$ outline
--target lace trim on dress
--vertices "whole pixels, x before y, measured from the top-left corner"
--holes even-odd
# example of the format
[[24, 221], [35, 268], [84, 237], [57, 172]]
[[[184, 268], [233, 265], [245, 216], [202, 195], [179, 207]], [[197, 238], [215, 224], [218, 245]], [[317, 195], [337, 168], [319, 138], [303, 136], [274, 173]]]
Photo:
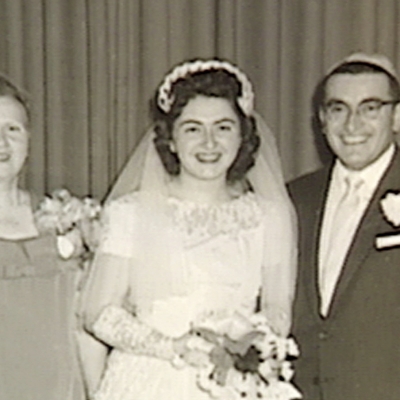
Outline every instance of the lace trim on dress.
[[[196, 245], [219, 235], [227, 235], [236, 236], [241, 232], [258, 227], [263, 219], [262, 206], [259, 202], [259, 198], [252, 192], [247, 193], [225, 203], [214, 205], [198, 203], [173, 197], [168, 197], [164, 199], [166, 203], [168, 216], [172, 227], [176, 228], [183, 240], [185, 247]], [[132, 256], [132, 244], [126, 237], [131, 238], [135, 243], [143, 237], [138, 230], [140, 223], [136, 217], [150, 211], [146, 209], [146, 199], [141, 199], [139, 192], [132, 192], [117, 199], [110, 203], [111, 213], [105, 213], [103, 219], [103, 225], [102, 242], [107, 244], [101, 247], [113, 253], [117, 247], [119, 255]], [[115, 229], [111, 233], [111, 218]], [[113, 238], [112, 244], [107, 243]]]
[[145, 355], [173, 361], [175, 354], [172, 345], [172, 339], [166, 336], [141, 322], [127, 311], [120, 307], [110, 305], [103, 309], [93, 326], [93, 331], [96, 336], [107, 344], [126, 352], [130, 352], [141, 355]]
[[261, 223], [262, 217], [262, 211], [260, 206], [254, 193], [249, 192], [229, 202], [216, 205], [202, 204], [174, 198], [167, 199], [172, 209], [172, 217], [175, 224], [184, 235], [186, 240], [190, 243], [203, 240], [222, 234], [236, 235], [240, 231], [256, 228]]

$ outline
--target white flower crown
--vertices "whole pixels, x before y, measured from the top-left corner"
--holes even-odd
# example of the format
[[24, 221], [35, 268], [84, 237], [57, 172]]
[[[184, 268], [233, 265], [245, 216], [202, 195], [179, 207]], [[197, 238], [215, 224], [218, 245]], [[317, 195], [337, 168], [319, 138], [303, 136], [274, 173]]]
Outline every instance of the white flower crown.
[[238, 97], [238, 104], [246, 116], [250, 116], [253, 112], [254, 94], [251, 83], [248, 79], [247, 76], [236, 67], [228, 62], [212, 59], [214, 60], [197, 60], [189, 62], [186, 62], [177, 66], [165, 77], [158, 90], [157, 104], [165, 113], [169, 112], [175, 99], [171, 92], [172, 88], [176, 81], [187, 76], [187, 75], [209, 70], [224, 70], [234, 75], [241, 85], [241, 96]]

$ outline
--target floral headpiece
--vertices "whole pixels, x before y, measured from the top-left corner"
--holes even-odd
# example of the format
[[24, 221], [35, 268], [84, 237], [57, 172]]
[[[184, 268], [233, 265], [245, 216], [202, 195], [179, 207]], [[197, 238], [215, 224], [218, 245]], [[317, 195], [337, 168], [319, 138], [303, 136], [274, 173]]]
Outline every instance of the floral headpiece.
[[172, 93], [172, 87], [178, 80], [187, 76], [187, 75], [210, 70], [224, 70], [234, 75], [241, 85], [241, 94], [238, 98], [238, 103], [243, 112], [246, 116], [250, 116], [253, 112], [254, 94], [251, 84], [246, 75], [235, 66], [227, 62], [214, 59], [212, 60], [197, 60], [181, 64], [176, 67], [165, 77], [158, 90], [157, 104], [165, 113], [169, 112], [175, 99]]

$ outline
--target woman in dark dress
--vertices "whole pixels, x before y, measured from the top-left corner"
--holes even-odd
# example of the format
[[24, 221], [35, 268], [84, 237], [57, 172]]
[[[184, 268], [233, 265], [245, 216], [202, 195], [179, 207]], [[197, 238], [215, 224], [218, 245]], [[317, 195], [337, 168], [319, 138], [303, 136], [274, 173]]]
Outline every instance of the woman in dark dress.
[[28, 154], [30, 137], [29, 122], [29, 109], [24, 95], [10, 82], [0, 75], [0, 333], [0, 400], [80, 400], [84, 397], [79, 375], [74, 342], [74, 318], [73, 309], [79, 272], [78, 264], [75, 260], [63, 261], [58, 253], [56, 236], [51, 234], [40, 234], [35, 221], [34, 212], [38, 199], [19, 187], [19, 176]]

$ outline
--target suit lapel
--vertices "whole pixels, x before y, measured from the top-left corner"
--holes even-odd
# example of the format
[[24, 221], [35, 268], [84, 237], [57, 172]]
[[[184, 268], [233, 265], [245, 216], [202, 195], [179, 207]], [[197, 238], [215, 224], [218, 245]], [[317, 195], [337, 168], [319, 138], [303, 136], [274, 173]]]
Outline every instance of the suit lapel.
[[399, 189], [400, 183], [400, 155], [397, 149], [395, 155], [389, 167], [378, 186], [366, 210], [357, 230], [347, 256], [333, 296], [332, 302], [328, 316], [331, 316], [337, 309], [341, 298], [343, 294], [348, 287], [355, 273], [360, 267], [370, 252], [374, 250], [376, 234], [390, 230], [389, 226], [385, 221], [383, 216], [379, 209], [379, 204], [386, 191]]
[[[307, 255], [305, 258], [304, 286], [308, 288], [307, 293], [311, 307], [313, 311], [313, 315], [319, 316], [320, 300], [318, 281], [318, 267], [319, 239], [327, 194], [329, 188], [329, 184], [331, 171], [331, 167], [324, 167], [314, 181], [315, 185], [315, 191], [314, 195], [307, 206], [309, 211], [303, 226], [309, 227], [310, 230], [304, 233], [306, 240], [307, 247], [303, 250]], [[312, 240], [307, 240], [308, 238]]]

